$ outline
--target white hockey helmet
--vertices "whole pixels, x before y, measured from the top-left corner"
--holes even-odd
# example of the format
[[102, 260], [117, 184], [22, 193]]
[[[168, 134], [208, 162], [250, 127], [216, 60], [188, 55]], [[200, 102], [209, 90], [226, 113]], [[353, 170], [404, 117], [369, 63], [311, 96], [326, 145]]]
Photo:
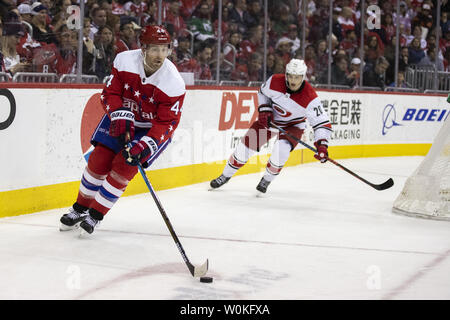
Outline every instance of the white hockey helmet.
[[306, 64], [305, 64], [304, 60], [297, 59], [293, 58], [295, 59], [291, 59], [290, 61], [286, 66], [285, 74], [297, 75], [301, 75], [305, 77], [306, 76], [307, 68]]

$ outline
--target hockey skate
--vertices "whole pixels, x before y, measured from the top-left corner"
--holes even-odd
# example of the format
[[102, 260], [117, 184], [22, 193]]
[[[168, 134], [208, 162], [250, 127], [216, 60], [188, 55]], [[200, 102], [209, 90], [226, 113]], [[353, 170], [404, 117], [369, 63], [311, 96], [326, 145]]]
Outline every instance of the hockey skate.
[[88, 214], [88, 208], [82, 206], [76, 203], [69, 209], [69, 212], [63, 215], [60, 220], [61, 224], [60, 225], [60, 231], [67, 231], [77, 229], [82, 221], [85, 219]]
[[210, 190], [216, 189], [220, 187], [226, 183], [230, 180], [230, 177], [226, 177], [222, 174], [217, 178], [211, 181], [210, 184], [211, 188]]
[[266, 193], [268, 187], [270, 183], [271, 182], [266, 180], [265, 181], [264, 176], [260, 181], [256, 188], [259, 192], [258, 192], [257, 196], [261, 196]]
[[103, 217], [103, 215], [99, 212], [93, 209], [90, 209], [88, 216], [80, 223], [81, 233], [80, 231], [80, 236], [87, 233], [92, 234], [94, 230], [99, 224]]

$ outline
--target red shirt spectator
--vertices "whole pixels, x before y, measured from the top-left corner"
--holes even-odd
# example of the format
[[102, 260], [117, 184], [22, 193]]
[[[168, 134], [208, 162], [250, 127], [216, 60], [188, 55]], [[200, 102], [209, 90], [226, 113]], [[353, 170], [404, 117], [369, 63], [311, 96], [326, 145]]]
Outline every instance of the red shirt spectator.
[[349, 7], [344, 7], [341, 12], [341, 13], [338, 17], [337, 21], [341, 27], [343, 33], [344, 33], [350, 30], [354, 30], [355, 28], [355, 22], [354, 22], [352, 9]]
[[386, 44], [388, 44], [392, 42], [392, 38], [396, 35], [396, 26], [394, 26], [393, 22], [393, 18], [391, 14], [389, 13], [387, 13], [382, 16], [382, 23], [381, 28], [384, 29], [386, 38]]
[[231, 75], [231, 79], [235, 81], [241, 80], [246, 81], [262, 81], [262, 73], [263, 71], [262, 66], [263, 60], [262, 56], [258, 53], [253, 53], [250, 58], [248, 64], [240, 64], [236, 66]]
[[181, 72], [194, 72], [194, 79], [207, 80], [212, 80], [212, 74], [209, 65], [211, 59], [212, 51], [211, 47], [205, 43], [203, 43], [198, 50], [196, 58], [191, 59], [184, 62], [180, 62], [178, 65], [178, 70]]
[[244, 40], [241, 42], [240, 46], [242, 50], [242, 57], [248, 59], [251, 54], [255, 52], [260, 48], [262, 39], [263, 37], [263, 27], [261, 26], [255, 26], [250, 29], [250, 33], [249, 38], [250, 39]]
[[167, 9], [165, 19], [164, 21], [173, 25], [177, 36], [182, 36], [184, 33], [184, 29], [187, 29], [186, 23], [181, 15], [180, 10], [181, 3], [177, 0], [176, 0], [169, 1], [168, 11]]
[[181, 16], [185, 19], [189, 19], [192, 15], [197, 7], [203, 1], [201, 0], [181, 0], [182, 4], [182, 6], [180, 10]]

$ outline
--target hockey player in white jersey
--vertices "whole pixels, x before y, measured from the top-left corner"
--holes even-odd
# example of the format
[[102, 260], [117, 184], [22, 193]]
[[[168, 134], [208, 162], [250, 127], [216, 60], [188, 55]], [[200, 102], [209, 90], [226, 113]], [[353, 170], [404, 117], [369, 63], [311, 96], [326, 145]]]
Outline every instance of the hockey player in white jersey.
[[269, 127], [272, 122], [300, 140], [306, 127], [306, 119], [313, 128], [317, 152], [314, 157], [323, 163], [327, 161], [328, 153], [328, 144], [332, 130], [330, 121], [314, 89], [305, 79], [307, 67], [303, 60], [292, 59], [286, 66], [285, 74], [276, 74], [270, 77], [261, 87], [258, 93], [259, 110], [258, 120], [254, 122], [246, 134], [242, 139], [229, 159], [221, 175], [210, 182], [210, 186], [215, 189], [220, 187], [227, 182], [240, 168], [244, 166], [250, 157], [256, 154], [265, 143], [273, 137], [278, 136], [267, 164], [265, 173], [256, 188], [260, 193], [266, 193], [268, 186], [280, 172], [288, 159], [291, 151], [296, 147], [297, 142], [285, 134], [277, 131], [272, 131]]

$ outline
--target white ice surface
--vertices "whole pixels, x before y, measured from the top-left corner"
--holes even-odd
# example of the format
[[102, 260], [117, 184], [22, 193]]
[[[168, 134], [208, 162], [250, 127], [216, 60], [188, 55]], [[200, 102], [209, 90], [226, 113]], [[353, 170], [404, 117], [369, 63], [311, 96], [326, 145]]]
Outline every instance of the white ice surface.
[[0, 219], [0, 299], [285, 299], [450, 299], [450, 223], [396, 215], [391, 212], [392, 204], [403, 186], [404, 182], [421, 161], [423, 157], [395, 157], [390, 158], [356, 159], [338, 161], [368, 180], [379, 184], [392, 176], [396, 184], [386, 191], [376, 191], [330, 163], [324, 164], [315, 163], [286, 168], [270, 186], [266, 197], [257, 199], [255, 187], [262, 174], [236, 176], [219, 190], [209, 191], [207, 182], [157, 193], [189, 258], [194, 265], [201, 265], [208, 257], [210, 264], [208, 275], [215, 278], [212, 284], [201, 283], [190, 275], [149, 193], [120, 199], [90, 238], [78, 238], [78, 232], [59, 232], [59, 218], [68, 208]]

